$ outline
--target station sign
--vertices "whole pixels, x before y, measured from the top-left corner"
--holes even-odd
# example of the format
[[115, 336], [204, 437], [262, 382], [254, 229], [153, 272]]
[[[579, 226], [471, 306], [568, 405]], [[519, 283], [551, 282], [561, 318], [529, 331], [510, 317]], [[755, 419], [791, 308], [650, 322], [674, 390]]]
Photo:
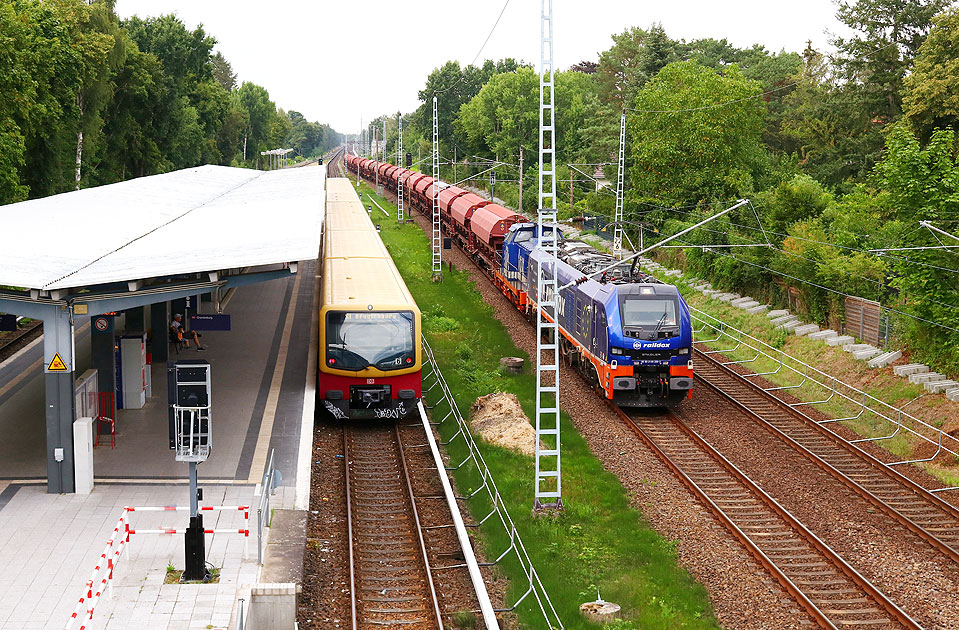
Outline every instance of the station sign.
[[197, 331], [231, 331], [231, 315], [227, 314], [196, 314], [190, 316], [190, 329]]

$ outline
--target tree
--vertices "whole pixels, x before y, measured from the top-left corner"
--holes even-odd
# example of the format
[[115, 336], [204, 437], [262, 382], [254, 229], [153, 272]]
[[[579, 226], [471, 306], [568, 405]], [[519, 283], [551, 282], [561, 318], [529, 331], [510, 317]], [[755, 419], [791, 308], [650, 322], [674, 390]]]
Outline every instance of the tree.
[[448, 61], [442, 67], [435, 69], [427, 78], [425, 87], [417, 93], [422, 104], [415, 112], [412, 122], [426, 135], [432, 135], [432, 100], [435, 93], [438, 98], [437, 109], [438, 133], [443, 142], [455, 142], [453, 123], [462, 105], [470, 101], [494, 75], [514, 72], [523, 65], [513, 59], [509, 58], [494, 62], [487, 59], [481, 68], [471, 65], [461, 68], [457, 61]]
[[238, 104], [247, 112], [248, 125], [243, 136], [243, 159], [258, 159], [260, 151], [267, 150], [274, 147], [267, 146], [271, 129], [270, 125], [276, 111], [275, 104], [269, 100], [269, 94], [265, 88], [250, 82], [244, 82], [237, 91]]
[[783, 153], [795, 153], [802, 170], [817, 180], [834, 187], [841, 186], [844, 182], [861, 180], [867, 176], [880, 156], [883, 145], [882, 127], [863, 106], [857, 87], [849, 84], [834, 75], [824, 56], [809, 44], [803, 53], [801, 71], [789, 79], [797, 85], [783, 99], [778, 137]]
[[[515, 72], [494, 75], [475, 97], [462, 107], [456, 120], [457, 133], [465, 139], [471, 149], [491, 157], [497, 156], [501, 159], [516, 160], [521, 146], [529, 160], [538, 152], [539, 99], [537, 72], [525, 66]], [[575, 160], [582, 156], [589, 143], [583, 132], [599, 107], [596, 85], [591, 76], [573, 71], [556, 73], [555, 78], [557, 162]]]
[[[879, 183], [888, 191], [891, 216], [903, 226], [896, 246], [907, 247], [935, 245], [939, 242], [926, 230], [916, 230], [918, 221], [925, 220], [935, 223], [952, 219], [959, 213], [959, 158], [955, 134], [951, 129], [933, 131], [927, 145], [923, 147], [917, 137], [903, 124], [898, 124], [890, 131], [885, 157], [875, 170]], [[942, 269], [955, 268], [955, 255], [945, 250], [920, 250], [908, 253], [909, 262], [897, 258], [895, 286], [900, 290], [905, 309], [918, 317], [959, 329], [959, 284], [954, 273], [943, 273]], [[950, 360], [952, 369], [959, 366], [953, 351], [959, 343], [959, 334], [921, 322], [912, 321], [906, 327], [906, 333], [913, 343], [942, 360]]]
[[636, 193], [652, 194], [683, 203], [739, 197], [752, 193], [754, 179], [759, 176], [767, 163], [760, 140], [765, 107], [759, 96], [762, 90], [760, 83], [745, 78], [735, 66], [728, 68], [723, 75], [693, 62], [677, 62], [667, 66], [637, 94], [636, 106], [639, 111], [629, 113], [628, 122], [634, 164], [630, 172], [631, 189]]
[[219, 51], [211, 57], [212, 71], [213, 77], [220, 86], [229, 93], [237, 87], [236, 80], [236, 75], [229, 62]]
[[614, 104], [618, 110], [632, 103], [638, 90], [666, 64], [679, 58], [677, 43], [667, 37], [661, 25], [655, 24], [648, 31], [633, 27], [613, 36], [613, 46], [600, 54], [596, 75], [599, 87], [599, 99], [606, 104]]
[[904, 79], [905, 91], [903, 99], [904, 112], [910, 123], [919, 133], [921, 139], [928, 140], [935, 128], [952, 127], [959, 130], [959, 36], [959, 9], [953, 8], [934, 19], [932, 30], [920, 47], [910, 75]]
[[858, 87], [870, 115], [881, 117], [887, 122], [894, 122], [901, 114], [901, 96], [904, 76], [932, 25], [932, 18], [950, 4], [953, 0], [841, 0], [838, 5], [837, 18], [858, 34], [850, 38], [837, 38], [832, 42], [838, 49], [837, 63], [845, 80]]

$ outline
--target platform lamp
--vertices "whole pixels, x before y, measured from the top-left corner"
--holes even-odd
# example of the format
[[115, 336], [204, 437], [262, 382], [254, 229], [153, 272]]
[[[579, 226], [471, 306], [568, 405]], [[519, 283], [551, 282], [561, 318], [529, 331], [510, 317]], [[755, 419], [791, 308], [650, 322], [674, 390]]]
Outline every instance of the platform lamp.
[[197, 473], [197, 464], [206, 461], [210, 455], [212, 446], [211, 391], [211, 366], [207, 360], [184, 360], [168, 363], [169, 435], [171, 449], [175, 451], [175, 460], [189, 463], [190, 513], [190, 523], [185, 535], [185, 568], [182, 581], [208, 581], [210, 577], [205, 561], [205, 540], [203, 522], [198, 503], [202, 498], [202, 491], [198, 488]]

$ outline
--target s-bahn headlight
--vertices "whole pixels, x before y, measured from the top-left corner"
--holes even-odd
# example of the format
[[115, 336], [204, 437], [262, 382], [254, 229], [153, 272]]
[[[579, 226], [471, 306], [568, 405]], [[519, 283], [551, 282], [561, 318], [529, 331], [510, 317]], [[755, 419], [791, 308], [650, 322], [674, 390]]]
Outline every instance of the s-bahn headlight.
[[677, 354], [680, 355], [688, 355], [690, 352], [690, 348], [686, 347], [685, 348], [681, 348], [679, 349]]

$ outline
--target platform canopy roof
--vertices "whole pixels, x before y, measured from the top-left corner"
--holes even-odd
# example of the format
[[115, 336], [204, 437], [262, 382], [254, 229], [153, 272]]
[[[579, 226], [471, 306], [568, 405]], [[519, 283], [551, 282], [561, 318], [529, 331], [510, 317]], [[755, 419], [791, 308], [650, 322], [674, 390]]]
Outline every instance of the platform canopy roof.
[[61, 290], [169, 276], [315, 259], [318, 254], [325, 203], [325, 168], [313, 167], [265, 171], [208, 165], [2, 206], [0, 212], [6, 237], [0, 249], [0, 285], [45, 291]]

